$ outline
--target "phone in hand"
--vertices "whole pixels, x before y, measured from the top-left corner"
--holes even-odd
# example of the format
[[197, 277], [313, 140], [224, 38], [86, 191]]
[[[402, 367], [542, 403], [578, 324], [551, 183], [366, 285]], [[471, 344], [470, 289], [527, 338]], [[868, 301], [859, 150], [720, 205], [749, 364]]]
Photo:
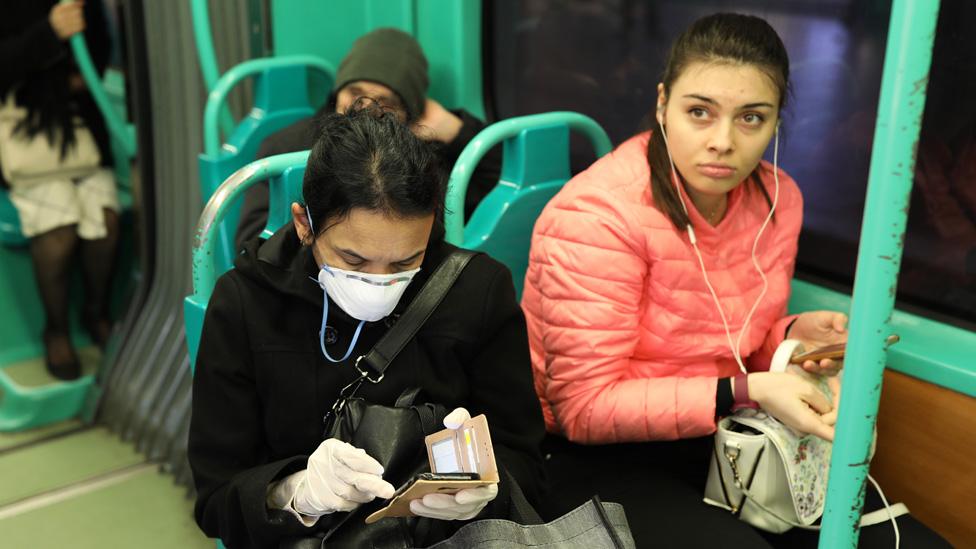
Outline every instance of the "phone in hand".
[[440, 473], [424, 472], [416, 475], [407, 482], [399, 487], [390, 499], [394, 498], [403, 493], [411, 487], [418, 481], [447, 481], [470, 480], [480, 480], [480, 474], [472, 472], [462, 472]]
[[[842, 360], [846, 350], [846, 343], [839, 344], [829, 345], [798, 354], [790, 358], [789, 363], [792, 364], [801, 365], [808, 361], [813, 361], [818, 363], [824, 359]], [[886, 339], [886, 344], [890, 346], [900, 340], [899, 336], [895, 335], [891, 335]]]

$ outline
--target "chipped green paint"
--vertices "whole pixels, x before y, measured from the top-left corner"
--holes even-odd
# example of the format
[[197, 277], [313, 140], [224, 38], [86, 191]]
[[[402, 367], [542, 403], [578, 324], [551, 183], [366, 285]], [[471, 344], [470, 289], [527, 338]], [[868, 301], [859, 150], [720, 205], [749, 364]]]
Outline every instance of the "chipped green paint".
[[[892, 7], [866, 201], [855, 279], [846, 363], [859, 366], [845, 371], [845, 386], [835, 435], [826, 505], [819, 545], [822, 549], [856, 547], [869, 462], [868, 456], [881, 390], [881, 379], [886, 361], [885, 334], [889, 333], [899, 266], [901, 262], [908, 203], [916, 159], [918, 139], [939, 5], [936, 0], [895, 0]], [[908, 166], [903, 166], [904, 158], [912, 159]], [[891, 226], [892, 232], [877, 229]]]
[[216, 240], [213, 236], [213, 227], [220, 223], [233, 203], [240, 198], [247, 189], [256, 182], [270, 179], [279, 175], [291, 166], [303, 164], [307, 161], [309, 150], [269, 157], [253, 162], [238, 170], [222, 183], [205, 206], [198, 223], [195, 233], [193, 255], [193, 297], [204, 303], [208, 301], [216, 281], [217, 274], [213, 259]]

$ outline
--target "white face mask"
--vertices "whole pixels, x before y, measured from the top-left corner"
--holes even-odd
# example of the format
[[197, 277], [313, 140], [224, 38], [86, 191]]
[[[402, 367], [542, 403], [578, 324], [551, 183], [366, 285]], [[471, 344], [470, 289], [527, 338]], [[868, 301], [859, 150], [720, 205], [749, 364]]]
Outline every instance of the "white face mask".
[[413, 277], [419, 272], [420, 268], [387, 275], [363, 273], [343, 270], [323, 264], [318, 275], [318, 284], [339, 307], [351, 316], [362, 321], [376, 321], [386, 317], [393, 311]]

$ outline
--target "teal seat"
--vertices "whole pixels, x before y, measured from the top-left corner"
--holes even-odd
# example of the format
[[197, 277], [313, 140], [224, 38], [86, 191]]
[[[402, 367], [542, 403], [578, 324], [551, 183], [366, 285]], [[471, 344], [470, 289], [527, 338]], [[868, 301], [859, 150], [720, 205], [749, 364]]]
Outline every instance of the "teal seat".
[[[331, 88], [334, 77], [334, 69], [330, 64], [317, 57], [308, 55], [297, 55], [285, 57], [258, 59], [244, 62], [232, 68], [219, 79], [208, 97], [204, 118], [204, 152], [198, 158], [202, 202], [207, 203], [215, 193], [219, 185], [233, 173], [255, 159], [259, 146], [265, 138], [301, 119], [312, 116], [317, 108], [309, 100], [309, 71], [323, 74], [327, 86]], [[235, 86], [249, 77], [254, 77], [254, 105], [249, 114], [233, 129], [226, 143], [221, 146], [218, 120], [220, 113], [225, 110], [228, 95]], [[236, 252], [234, 242], [242, 201], [238, 198], [224, 216], [214, 236], [219, 242], [215, 250], [218, 274], [230, 269]]]
[[184, 320], [191, 367], [194, 368], [207, 305], [217, 278], [228, 269], [222, 268], [221, 259], [216, 253], [221, 243], [218, 237], [219, 228], [236, 206], [247, 189], [258, 182], [268, 180], [270, 193], [269, 218], [263, 234], [268, 236], [290, 220], [290, 203], [301, 200], [302, 181], [309, 152], [305, 151], [274, 156], [255, 161], [236, 171], [217, 188], [204, 208], [198, 223], [194, 241], [192, 267], [193, 294], [184, 299]]
[[[612, 151], [610, 139], [597, 122], [579, 113], [567, 112], [552, 112], [514, 118], [497, 122], [481, 131], [465, 148], [454, 167], [449, 181], [445, 220], [447, 241], [461, 247], [485, 252], [503, 263], [511, 270], [517, 297], [521, 297], [533, 227], [536, 219], [546, 204], [571, 177], [569, 154], [569, 129], [583, 133], [590, 141], [598, 158]], [[500, 181], [478, 206], [465, 227], [463, 223], [464, 199], [471, 174], [485, 153], [499, 142], [503, 143], [503, 161]]]
[[9, 197], [8, 189], [0, 189], [0, 244], [11, 246], [21, 246], [27, 244], [27, 239], [22, 232], [18, 214], [14, 206]]

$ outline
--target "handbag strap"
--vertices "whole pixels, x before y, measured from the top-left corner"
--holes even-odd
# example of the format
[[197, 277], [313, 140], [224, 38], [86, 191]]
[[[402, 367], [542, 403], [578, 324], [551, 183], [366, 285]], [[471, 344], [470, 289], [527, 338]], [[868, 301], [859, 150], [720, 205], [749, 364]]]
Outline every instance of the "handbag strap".
[[[478, 253], [468, 250], [456, 249], [440, 264], [402, 315], [366, 355], [359, 357], [356, 362], [356, 369], [371, 382], [378, 383], [391, 363], [413, 337], [442, 301], [469, 262]], [[363, 361], [369, 373], [359, 365]], [[371, 372], [376, 377], [368, 377]]]
[[[896, 503], [889, 506], [862, 515], [859, 521], [859, 527], [863, 527], [876, 525], [886, 521], [893, 520], [897, 517], [909, 514], [909, 510], [904, 503]], [[821, 530], [821, 525], [806, 525], [783, 517], [778, 514], [761, 503], [747, 488], [743, 487], [742, 492], [753, 504], [766, 513], [795, 527], [808, 530]]]

